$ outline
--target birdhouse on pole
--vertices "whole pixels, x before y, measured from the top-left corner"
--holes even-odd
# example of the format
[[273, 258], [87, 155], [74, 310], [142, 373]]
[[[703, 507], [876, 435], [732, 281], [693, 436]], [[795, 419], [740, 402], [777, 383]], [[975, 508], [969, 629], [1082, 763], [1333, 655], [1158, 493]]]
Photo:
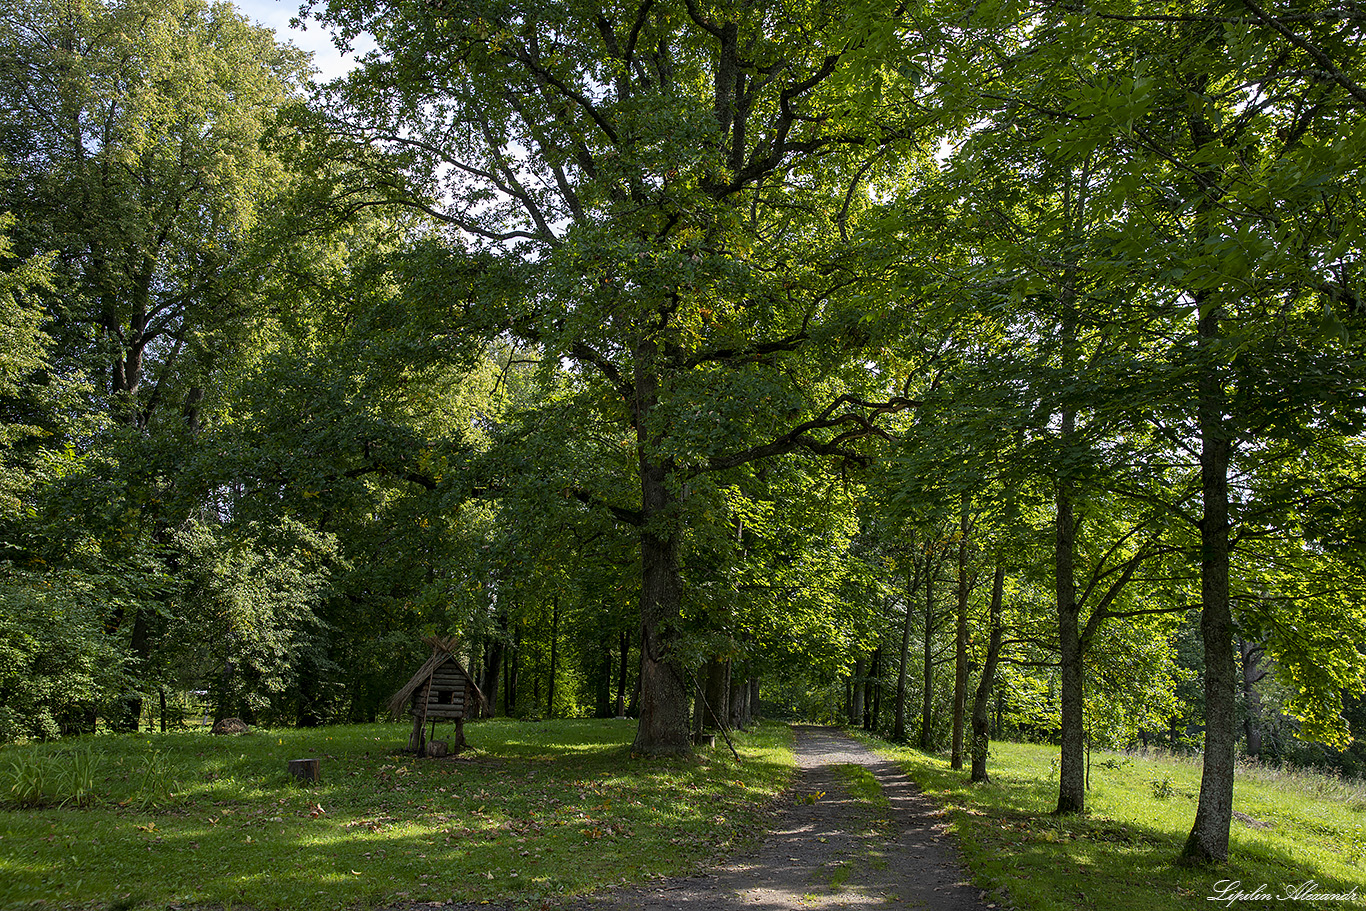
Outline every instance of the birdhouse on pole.
[[[435, 755], [446, 751], [457, 752], [465, 745], [463, 721], [479, 718], [486, 708], [486, 700], [476, 683], [455, 655], [459, 642], [458, 637], [427, 637], [422, 640], [432, 648], [432, 655], [403, 687], [390, 699], [389, 710], [392, 717], [399, 718], [406, 709], [413, 715], [414, 723], [408, 748], [419, 755]], [[455, 723], [456, 731], [452, 741], [436, 749], [435, 728], [438, 722]], [[432, 743], [425, 735], [428, 722], [432, 725]]]

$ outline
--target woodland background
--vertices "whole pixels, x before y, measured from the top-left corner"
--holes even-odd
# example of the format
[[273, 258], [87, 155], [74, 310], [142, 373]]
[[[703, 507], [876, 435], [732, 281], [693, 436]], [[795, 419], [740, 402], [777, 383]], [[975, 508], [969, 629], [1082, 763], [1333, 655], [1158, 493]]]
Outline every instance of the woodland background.
[[1225, 854], [1235, 753], [1361, 770], [1363, 517], [1362, 166], [1366, 149], [1366, 9], [1356, 3], [745, 0], [319, 2], [300, 14], [344, 43], [369, 34], [377, 46], [344, 80], [314, 85], [307, 57], [227, 7], [188, 0], [6, 0], [0, 22], [0, 334], [0, 741], [178, 722], [205, 696], [211, 714], [277, 725], [370, 720], [425, 656], [422, 634], [457, 634], [497, 714], [639, 717], [638, 753], [687, 752], [694, 727], [775, 711], [857, 724], [985, 764], [988, 736], [1060, 742], [1059, 810], [1083, 808], [1083, 748], [1160, 743], [1206, 756], [1192, 854]]

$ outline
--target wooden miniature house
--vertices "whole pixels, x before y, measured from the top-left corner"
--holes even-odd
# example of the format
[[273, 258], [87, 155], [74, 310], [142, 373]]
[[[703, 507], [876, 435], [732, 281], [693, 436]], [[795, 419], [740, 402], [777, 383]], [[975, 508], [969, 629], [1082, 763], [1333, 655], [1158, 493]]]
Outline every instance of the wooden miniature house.
[[390, 700], [389, 711], [396, 719], [407, 709], [415, 720], [408, 748], [421, 755], [435, 753], [427, 746], [426, 727], [430, 722], [434, 736], [436, 723], [453, 723], [457, 729], [446, 748], [455, 753], [464, 746], [463, 722], [481, 717], [486, 707], [486, 700], [476, 683], [454, 654], [459, 641], [454, 637], [443, 639], [431, 637], [424, 640], [432, 647], [432, 655], [409, 681]]

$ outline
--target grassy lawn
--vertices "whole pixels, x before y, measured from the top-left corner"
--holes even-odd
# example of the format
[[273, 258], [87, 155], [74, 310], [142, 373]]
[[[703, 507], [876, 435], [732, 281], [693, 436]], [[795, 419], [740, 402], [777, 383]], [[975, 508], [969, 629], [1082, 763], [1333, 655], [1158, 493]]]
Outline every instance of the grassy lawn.
[[[1366, 902], [1366, 787], [1319, 775], [1242, 767], [1235, 788], [1235, 810], [1248, 818], [1233, 824], [1230, 862], [1214, 870], [1191, 870], [1174, 864], [1193, 821], [1201, 767], [1192, 761], [1093, 753], [1087, 815], [1061, 819], [1050, 814], [1057, 801], [1057, 747], [993, 743], [989, 767], [992, 783], [969, 786], [966, 772], [953, 772], [946, 759], [871, 741], [878, 750], [896, 758], [927, 793], [950, 809], [951, 824], [978, 884], [1023, 911], [1195, 909], [1248, 906], [1245, 901], [1209, 902], [1221, 887], [1254, 895], [1260, 885], [1269, 899], [1250, 901], [1257, 907], [1354, 907]], [[1357, 902], [1280, 899], [1308, 882], [1315, 893], [1346, 893], [1356, 888]]]
[[[508, 901], [530, 904], [543, 897], [580, 893], [613, 883], [684, 872], [755, 833], [767, 804], [789, 781], [793, 767], [789, 730], [773, 724], [738, 738], [744, 763], [737, 766], [725, 746], [688, 761], [637, 760], [628, 753], [636, 725], [625, 721], [517, 722], [499, 719], [466, 726], [472, 748], [455, 760], [418, 760], [394, 752], [407, 741], [407, 723], [260, 732], [236, 738], [202, 734], [118, 735], [0, 749], [0, 797], [11, 801], [0, 813], [0, 908], [49, 907], [136, 908], [180, 904], [277, 909], [364, 907], [403, 901]], [[90, 791], [89, 804], [17, 810], [12, 799], [38, 778], [58, 800]], [[322, 757], [322, 784], [296, 786], [285, 769], [288, 758]]]

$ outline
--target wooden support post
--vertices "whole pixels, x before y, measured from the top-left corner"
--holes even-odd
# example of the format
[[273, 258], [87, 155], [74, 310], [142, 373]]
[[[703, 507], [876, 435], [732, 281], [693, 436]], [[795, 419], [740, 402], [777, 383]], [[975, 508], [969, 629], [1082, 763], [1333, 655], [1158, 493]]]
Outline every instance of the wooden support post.
[[463, 718], [454, 719], [455, 729], [455, 733], [453, 737], [449, 738], [448, 743], [449, 749], [452, 754], [459, 753], [466, 747], [467, 743], [464, 732]]
[[288, 768], [290, 773], [299, 784], [320, 783], [320, 759], [313, 758], [288, 760]]
[[409, 749], [419, 757], [424, 755], [426, 738], [424, 729], [427, 718], [427, 706], [431, 681], [430, 676], [425, 683], [419, 688], [417, 695], [417, 704], [414, 708], [414, 725], [410, 740]]

